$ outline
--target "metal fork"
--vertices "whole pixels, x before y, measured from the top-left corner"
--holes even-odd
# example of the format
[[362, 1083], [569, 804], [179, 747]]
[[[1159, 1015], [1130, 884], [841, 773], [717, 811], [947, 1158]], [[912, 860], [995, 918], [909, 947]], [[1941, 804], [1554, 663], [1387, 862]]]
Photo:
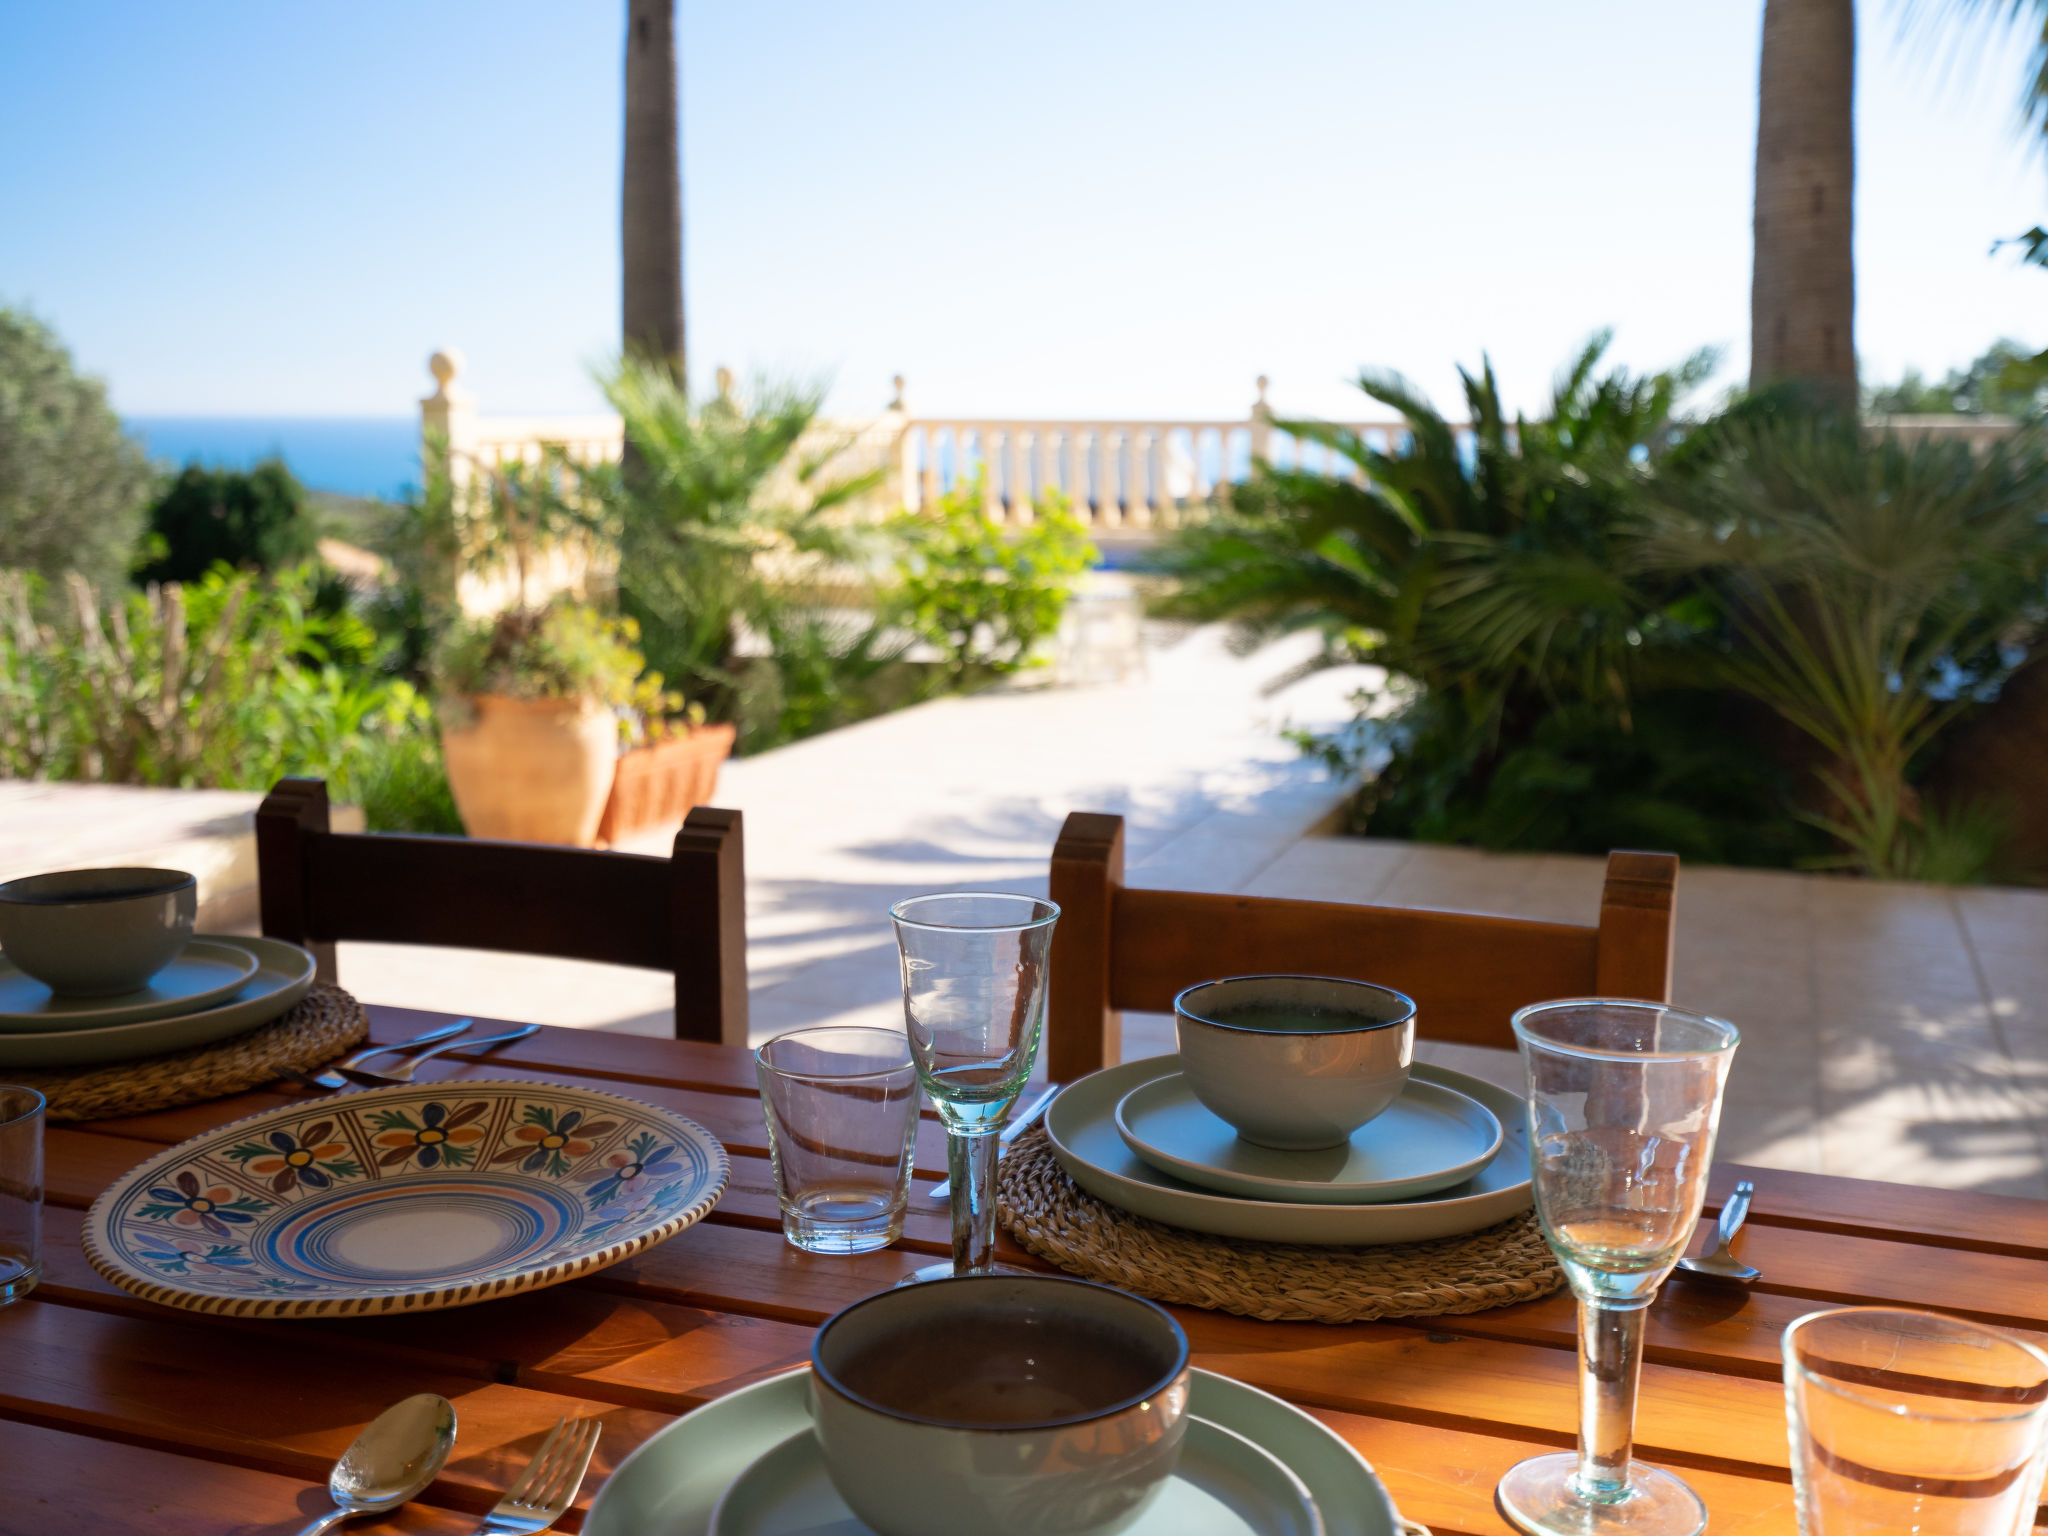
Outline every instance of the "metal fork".
[[557, 1423], [525, 1469], [478, 1528], [474, 1536], [533, 1536], [548, 1529], [574, 1503], [603, 1426], [594, 1418], [579, 1420], [572, 1425], [565, 1416]]
[[460, 1034], [474, 1024], [474, 1018], [465, 1018], [424, 1032], [408, 1040], [386, 1045], [373, 1045], [354, 1053], [328, 1068], [311, 1074], [287, 1069], [285, 1074], [303, 1086], [337, 1090], [347, 1086], [348, 1080], [341, 1073], [361, 1069], [364, 1062], [381, 1054], [400, 1052], [422, 1046]]
[[408, 1057], [384, 1073], [343, 1067], [339, 1069], [349, 1079], [375, 1086], [412, 1083], [419, 1065], [446, 1052], [457, 1050], [474, 1050], [521, 1040], [537, 1032], [541, 1026], [529, 1024], [499, 1034], [473, 1038], [453, 1039]]

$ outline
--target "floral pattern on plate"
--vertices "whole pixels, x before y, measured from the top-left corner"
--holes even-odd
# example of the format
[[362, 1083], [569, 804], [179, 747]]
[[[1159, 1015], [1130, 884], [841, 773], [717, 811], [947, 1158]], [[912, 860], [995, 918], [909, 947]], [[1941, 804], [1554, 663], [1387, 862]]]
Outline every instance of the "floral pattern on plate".
[[101, 1275], [137, 1294], [175, 1306], [248, 1315], [329, 1315], [451, 1306], [557, 1282], [621, 1259], [692, 1224], [716, 1203], [729, 1176], [726, 1155], [708, 1131], [680, 1115], [597, 1089], [540, 1083], [464, 1082], [394, 1086], [288, 1105], [197, 1137], [134, 1169], [94, 1203], [84, 1236], [87, 1255]]

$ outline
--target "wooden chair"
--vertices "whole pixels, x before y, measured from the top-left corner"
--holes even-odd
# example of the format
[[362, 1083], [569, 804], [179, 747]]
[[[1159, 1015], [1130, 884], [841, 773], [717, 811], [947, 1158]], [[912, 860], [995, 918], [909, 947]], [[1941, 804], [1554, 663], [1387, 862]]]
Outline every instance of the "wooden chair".
[[1122, 820], [1120, 816], [1076, 811], [1068, 816], [1052, 854], [1049, 896], [1062, 909], [1052, 944], [1047, 1057], [1051, 1080], [1068, 1082], [1120, 1059], [1122, 1009], [1168, 1012], [1178, 991], [1203, 980], [1254, 973], [1316, 974], [1379, 982], [1406, 992], [1418, 1005], [1418, 1033], [1440, 1041], [1514, 1048], [1509, 1019], [1515, 1009], [1535, 1001], [1583, 995], [1670, 1000], [1677, 856], [1621, 850], [1610, 854], [1597, 927], [1458, 913], [1125, 887]]
[[690, 812], [669, 859], [571, 848], [416, 835], [334, 833], [324, 780], [286, 777], [264, 798], [256, 817], [262, 933], [311, 948], [322, 980], [335, 981], [335, 942], [344, 939], [550, 955], [671, 971], [675, 977], [675, 1037], [744, 1047], [748, 1032], [742, 821], [739, 811], [700, 807]]

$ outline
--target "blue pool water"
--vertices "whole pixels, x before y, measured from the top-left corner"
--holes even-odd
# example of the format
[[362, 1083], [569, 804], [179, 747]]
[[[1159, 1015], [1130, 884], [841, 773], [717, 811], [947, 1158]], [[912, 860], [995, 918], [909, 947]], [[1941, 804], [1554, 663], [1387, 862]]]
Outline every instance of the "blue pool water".
[[124, 426], [144, 443], [152, 459], [178, 468], [194, 460], [210, 467], [245, 469], [272, 455], [282, 457], [295, 476], [311, 489], [365, 497], [399, 498], [419, 481], [419, 425], [416, 418], [291, 418], [139, 416], [126, 419]]

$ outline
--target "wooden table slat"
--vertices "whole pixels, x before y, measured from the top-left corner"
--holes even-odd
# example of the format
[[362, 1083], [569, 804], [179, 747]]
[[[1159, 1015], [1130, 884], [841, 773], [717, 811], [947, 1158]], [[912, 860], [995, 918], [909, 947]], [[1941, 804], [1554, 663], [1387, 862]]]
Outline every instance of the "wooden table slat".
[[[0, 1418], [0, 1467], [5, 1469], [4, 1496], [0, 1496], [0, 1536], [59, 1536], [63, 1532], [148, 1531], [157, 1536], [221, 1536], [221, 1532], [294, 1532], [331, 1507], [324, 1484], [15, 1421]], [[366, 1517], [346, 1525], [347, 1536], [471, 1536], [477, 1517], [414, 1502], [386, 1516]]]

